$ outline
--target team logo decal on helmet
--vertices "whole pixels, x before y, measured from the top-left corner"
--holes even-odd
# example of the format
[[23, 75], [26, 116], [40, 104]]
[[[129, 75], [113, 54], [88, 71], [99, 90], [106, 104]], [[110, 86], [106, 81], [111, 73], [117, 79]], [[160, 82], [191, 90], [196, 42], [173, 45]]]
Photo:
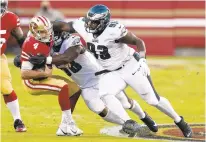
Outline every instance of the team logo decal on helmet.
[[87, 32], [93, 33], [97, 33], [103, 31], [106, 27], [110, 21], [111, 13], [110, 15], [110, 10], [104, 5], [97, 5], [93, 6], [93, 7], [89, 9], [85, 18], [85, 27]]
[[31, 33], [34, 37], [37, 40], [41, 42], [46, 42], [44, 43], [52, 42], [53, 40], [53, 27], [49, 19], [43, 16], [37, 16], [32, 18], [29, 24], [29, 29]]

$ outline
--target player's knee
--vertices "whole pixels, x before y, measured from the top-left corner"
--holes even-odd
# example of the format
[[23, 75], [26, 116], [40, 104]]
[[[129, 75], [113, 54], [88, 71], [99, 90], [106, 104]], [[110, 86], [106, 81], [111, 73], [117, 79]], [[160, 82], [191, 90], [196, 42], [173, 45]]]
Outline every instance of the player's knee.
[[169, 100], [167, 98], [163, 97], [160, 96], [160, 100], [159, 103], [164, 102], [169, 102]]
[[128, 109], [130, 108], [132, 104], [132, 100], [126, 97], [125, 94], [120, 94], [116, 95], [116, 97], [121, 103], [123, 107], [123, 108]]
[[58, 85], [62, 88], [68, 87], [67, 88], [70, 86], [64, 81], [63, 81], [59, 84]]
[[127, 102], [126, 103], [122, 103], [123, 108], [125, 109], [129, 109], [131, 106], [131, 104]]
[[156, 106], [158, 105], [159, 101], [156, 97], [150, 97], [145, 100], [149, 105]]
[[68, 84], [65, 84], [61, 86], [61, 90], [60, 90], [61, 92], [64, 88], [65, 89], [69, 90], [69, 88]]
[[92, 111], [97, 114], [100, 114], [102, 111], [103, 113], [103, 111], [105, 108], [105, 106], [103, 102], [99, 99], [94, 99], [90, 100], [87, 104], [88, 108]]
[[124, 109], [129, 109], [131, 107], [131, 103], [127, 100], [119, 100], [122, 105]]
[[1, 87], [1, 93], [4, 95], [10, 94], [13, 90], [13, 88], [11, 82], [7, 80], [3, 81], [2, 80]]

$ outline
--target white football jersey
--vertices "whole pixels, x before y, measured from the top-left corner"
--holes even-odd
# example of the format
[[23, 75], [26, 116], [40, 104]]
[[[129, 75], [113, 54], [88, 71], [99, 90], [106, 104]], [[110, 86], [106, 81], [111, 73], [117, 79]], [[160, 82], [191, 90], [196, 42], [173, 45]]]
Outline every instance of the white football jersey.
[[[90, 52], [86, 51], [84, 53], [79, 55], [76, 59], [69, 64], [60, 66], [57, 68], [60, 68], [76, 82], [80, 87], [81, 88], [88, 88], [95, 85], [99, 83], [99, 77], [94, 75], [96, 74], [95, 73], [101, 70], [102, 70], [102, 68], [99, 64], [95, 58]], [[73, 36], [73, 35], [68, 38], [64, 40], [60, 48], [59, 54], [63, 54], [68, 48], [78, 45], [81, 45], [80, 37], [78, 36]]]
[[79, 18], [73, 22], [73, 27], [76, 31], [76, 32], [80, 34], [86, 42], [88, 48], [93, 54], [101, 65], [102, 65], [104, 69], [113, 70], [114, 70], [120, 67], [126, 62], [131, 59], [135, 51], [126, 44], [120, 43], [119, 44], [117, 40], [126, 35], [127, 34], [127, 30], [124, 25], [121, 24], [116, 21], [111, 21], [105, 29], [102, 34], [95, 38], [94, 38], [92, 33], [88, 33], [85, 28], [85, 25], [84, 18]]

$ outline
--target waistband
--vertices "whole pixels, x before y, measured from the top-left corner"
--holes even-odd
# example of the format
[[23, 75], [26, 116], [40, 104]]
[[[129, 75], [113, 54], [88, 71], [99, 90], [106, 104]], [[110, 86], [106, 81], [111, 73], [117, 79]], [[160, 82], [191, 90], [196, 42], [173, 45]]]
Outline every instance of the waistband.
[[108, 73], [114, 71], [116, 71], [122, 69], [124, 65], [114, 70], [106, 70], [108, 69], [102, 70], [100, 71], [95, 73], [95, 77], [96, 76], [100, 75], [104, 73]]

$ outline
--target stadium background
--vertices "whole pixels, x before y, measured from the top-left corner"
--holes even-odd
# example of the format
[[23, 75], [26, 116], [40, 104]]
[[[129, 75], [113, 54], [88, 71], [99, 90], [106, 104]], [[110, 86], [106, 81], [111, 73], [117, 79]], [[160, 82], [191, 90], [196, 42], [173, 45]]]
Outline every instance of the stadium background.
[[[184, 116], [187, 121], [191, 124], [205, 124], [205, 65], [204, 53], [205, 48], [204, 35], [205, 16], [204, 7], [204, 2], [186, 1], [153, 1], [149, 2], [133, 1], [81, 1], [51, 1], [52, 7], [59, 10], [64, 13], [68, 20], [85, 15], [88, 9], [95, 4], [106, 4], [111, 10], [112, 18], [125, 22], [126, 27], [135, 33], [139, 37], [145, 41], [148, 55], [156, 55], [154, 56], [147, 56], [147, 60], [150, 67], [154, 84], [159, 93], [168, 99], [180, 115]], [[22, 117], [24, 122], [28, 128], [28, 132], [20, 134], [14, 132], [13, 127], [13, 121], [9, 112], [4, 103], [3, 99], [1, 99], [1, 138], [2, 142], [43, 142], [47, 141], [52, 142], [66, 142], [70, 141], [75, 142], [111, 142], [116, 141], [120, 142], [137, 141], [149, 141], [145, 138], [139, 139], [122, 139], [100, 134], [100, 129], [113, 125], [102, 120], [88, 109], [80, 97], [73, 116], [80, 128], [84, 131], [84, 136], [75, 138], [61, 137], [56, 137], [55, 134], [60, 121], [61, 114], [56, 96], [33, 96], [28, 94], [23, 88], [20, 75], [20, 70], [15, 67], [12, 63], [14, 56], [9, 53], [19, 54], [20, 50], [17, 46], [15, 41], [12, 37], [8, 42], [8, 47], [7, 54], [9, 61], [9, 67], [13, 78], [12, 83], [14, 88], [17, 93], [20, 105]], [[40, 8], [40, 1], [9, 1], [9, 9], [19, 15], [25, 35], [28, 30], [28, 24], [29, 20]], [[138, 101], [143, 109], [150, 114], [157, 124], [174, 124], [172, 120], [153, 107], [150, 106], [137, 95], [129, 86], [126, 90], [130, 97]], [[158, 132], [155, 136], [162, 136], [173, 140], [177, 138], [180, 140], [184, 140], [181, 133], [174, 127], [175, 133], [166, 134], [167, 127]], [[192, 127], [202, 131], [195, 131], [195, 135], [203, 140], [205, 136], [205, 130], [198, 127]], [[143, 124], [134, 114], [128, 112], [132, 118]], [[54, 73], [66, 77], [66, 75], [58, 70], [54, 70]], [[151, 142], [158, 142], [161, 140], [156, 138]], [[188, 57], [188, 55], [197, 56], [202, 57]]]
[[[130, 30], [145, 41], [147, 47], [148, 55], [179, 55], [176, 51], [183, 51], [177, 49], [192, 49], [189, 51], [201, 51], [203, 54], [202, 49], [204, 49], [204, 27], [205, 23], [204, 19], [205, 15], [204, 8], [204, 1], [150, 1], [152, 2], [144, 1], [112, 1], [97, 1], [99, 2], [91, 1], [63, 1], [65, 2], [57, 1], [52, 1], [51, 4], [52, 7], [62, 12], [68, 19], [68, 20], [84, 16], [89, 8], [94, 5], [99, 3], [107, 5], [110, 8], [113, 19], [120, 18], [129, 30]], [[21, 19], [21, 24], [26, 34], [28, 30], [28, 23], [30, 18], [39, 10], [40, 6], [40, 1], [10, 1], [9, 4], [9, 10], [13, 11], [19, 15]], [[14, 46], [16, 44], [13, 40], [12, 42], [8, 42], [10, 46]], [[185, 54], [180, 53], [180, 55], [185, 55]], [[192, 50], [193, 47], [196, 50]]]

